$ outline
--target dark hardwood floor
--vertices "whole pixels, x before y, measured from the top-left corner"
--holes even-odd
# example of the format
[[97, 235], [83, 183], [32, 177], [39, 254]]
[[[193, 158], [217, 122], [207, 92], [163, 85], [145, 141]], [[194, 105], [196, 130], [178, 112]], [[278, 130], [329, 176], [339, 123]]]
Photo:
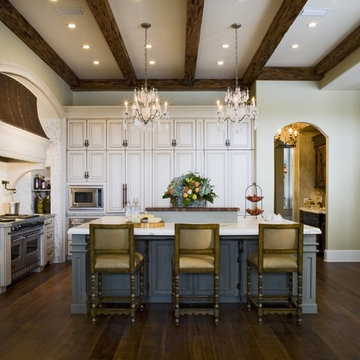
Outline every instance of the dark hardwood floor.
[[70, 315], [71, 293], [71, 264], [56, 264], [48, 266], [44, 272], [33, 274], [9, 287], [7, 292], [0, 296], [0, 359], [125, 359], [129, 360], [136, 359], [152, 360], [165, 359], [195, 359], [202, 360], [223, 359], [342, 359], [351, 360], [360, 359], [360, 263], [324, 263], [318, 258], [317, 289], [318, 314], [303, 316], [303, 326], [297, 327], [295, 318], [274, 315], [265, 317], [263, 325], [258, 326], [255, 311], [248, 312], [238, 304], [221, 304], [220, 322], [217, 328], [209, 317], [194, 316], [181, 318], [179, 327], [175, 327], [169, 304], [150, 304], [143, 313], [138, 313], [135, 326], [131, 326], [128, 318], [124, 316], [100, 316], [96, 326], [91, 325], [87, 316]]

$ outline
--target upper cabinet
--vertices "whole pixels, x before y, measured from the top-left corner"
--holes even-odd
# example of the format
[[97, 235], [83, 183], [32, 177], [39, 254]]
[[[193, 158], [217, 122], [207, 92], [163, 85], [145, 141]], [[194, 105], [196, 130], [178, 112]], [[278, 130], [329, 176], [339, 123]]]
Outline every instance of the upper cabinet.
[[196, 120], [180, 119], [175, 120], [163, 120], [160, 127], [155, 130], [153, 134], [153, 148], [158, 150], [175, 149], [196, 149]]
[[68, 120], [68, 150], [82, 150], [86, 149], [97, 150], [106, 150], [106, 122], [101, 119], [97, 120]]
[[125, 126], [123, 120], [119, 120], [107, 120], [107, 148], [110, 150], [118, 150], [127, 148], [133, 150], [142, 150], [145, 146], [145, 141], [150, 137], [150, 134], [143, 131], [130, 125]]
[[204, 143], [205, 149], [226, 149], [224, 148], [233, 149], [244, 149], [248, 150], [253, 148], [253, 125], [251, 120], [242, 120], [238, 126], [232, 123], [228, 123], [221, 125], [218, 124], [216, 119], [206, 119], [204, 122], [205, 132], [205, 136]]

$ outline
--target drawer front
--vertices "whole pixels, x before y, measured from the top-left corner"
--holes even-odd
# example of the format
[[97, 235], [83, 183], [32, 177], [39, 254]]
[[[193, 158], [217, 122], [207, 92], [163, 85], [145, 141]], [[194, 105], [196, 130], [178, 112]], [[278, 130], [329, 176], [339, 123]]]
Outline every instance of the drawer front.
[[46, 252], [46, 262], [47, 262], [54, 259], [54, 246], [53, 246], [49, 248], [48, 248]]
[[48, 218], [44, 220], [44, 226], [49, 227], [54, 226], [54, 219], [52, 218]]
[[54, 228], [50, 228], [52, 229], [46, 229], [46, 231], [44, 235], [45, 236], [45, 240], [46, 244], [48, 244], [54, 242]]

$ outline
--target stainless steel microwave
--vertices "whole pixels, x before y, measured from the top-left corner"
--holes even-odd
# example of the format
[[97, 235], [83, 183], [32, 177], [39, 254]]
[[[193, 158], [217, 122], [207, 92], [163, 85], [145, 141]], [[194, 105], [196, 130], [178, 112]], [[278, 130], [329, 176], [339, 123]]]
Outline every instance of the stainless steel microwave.
[[73, 210], [78, 209], [101, 209], [104, 207], [103, 202], [103, 186], [69, 186], [69, 209]]

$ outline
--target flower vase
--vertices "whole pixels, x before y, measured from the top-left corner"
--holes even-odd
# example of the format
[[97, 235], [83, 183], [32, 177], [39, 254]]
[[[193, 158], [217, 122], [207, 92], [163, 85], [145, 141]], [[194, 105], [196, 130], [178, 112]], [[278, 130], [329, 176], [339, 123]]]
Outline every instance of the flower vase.
[[[206, 207], [206, 200], [201, 200], [195, 199], [197, 200], [193, 200], [192, 202], [185, 206], [186, 207]], [[175, 207], [183, 207], [183, 199], [180, 197], [176, 197], [175, 199], [175, 203], [172, 203], [172, 206]]]

